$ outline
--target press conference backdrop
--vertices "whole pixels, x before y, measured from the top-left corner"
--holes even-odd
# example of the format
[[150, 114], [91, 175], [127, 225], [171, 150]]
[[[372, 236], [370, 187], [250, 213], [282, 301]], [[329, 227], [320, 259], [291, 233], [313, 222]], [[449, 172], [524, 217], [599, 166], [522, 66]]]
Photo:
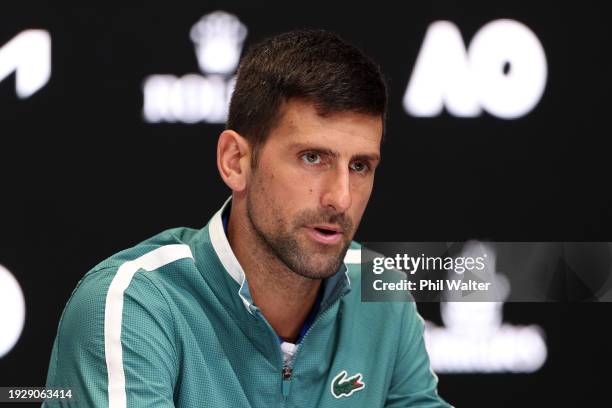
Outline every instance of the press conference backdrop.
[[[230, 193], [215, 171], [215, 145], [225, 119], [238, 59], [247, 46], [269, 35], [296, 28], [322, 28], [335, 31], [378, 61], [390, 84], [389, 124], [373, 195], [356, 239], [363, 241], [612, 241], [612, 194], [609, 186], [610, 24], [600, 5], [584, 1], [567, 7], [556, 2], [449, 2], [339, 4], [285, 3], [164, 2], [118, 7], [106, 4], [70, 6], [40, 2], [4, 2], [0, 8], [0, 380], [2, 386], [43, 386], [60, 313], [80, 277], [99, 261], [166, 228], [181, 226], [202, 227]], [[610, 303], [505, 303], [492, 308], [493, 322], [477, 324], [468, 317], [478, 309], [448, 310], [433, 302], [418, 305], [428, 324], [428, 343], [441, 394], [458, 407], [604, 406], [608, 402], [612, 336], [606, 331], [612, 309]], [[461, 347], [466, 330], [478, 341], [478, 333], [529, 328], [536, 341], [496, 348], [481, 339], [467, 351]]]

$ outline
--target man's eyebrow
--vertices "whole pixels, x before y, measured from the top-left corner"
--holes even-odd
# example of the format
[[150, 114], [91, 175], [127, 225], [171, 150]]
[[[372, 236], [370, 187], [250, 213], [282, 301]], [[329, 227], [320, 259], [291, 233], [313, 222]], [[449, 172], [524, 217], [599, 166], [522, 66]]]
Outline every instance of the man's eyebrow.
[[[290, 145], [290, 149], [309, 151], [314, 151], [322, 153], [336, 158], [340, 156], [340, 154], [338, 151], [331, 149], [314, 145], [298, 143], [294, 143]], [[366, 153], [362, 154], [358, 154], [351, 157], [351, 160], [360, 160], [381, 161], [380, 155], [376, 153]]]
[[359, 154], [352, 157], [352, 160], [371, 161], [376, 162], [380, 162], [381, 158], [379, 154]]

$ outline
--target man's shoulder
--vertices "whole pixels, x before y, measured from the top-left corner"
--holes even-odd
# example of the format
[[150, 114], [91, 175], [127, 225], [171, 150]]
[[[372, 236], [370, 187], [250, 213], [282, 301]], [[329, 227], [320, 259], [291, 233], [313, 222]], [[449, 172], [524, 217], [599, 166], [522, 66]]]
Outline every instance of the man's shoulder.
[[[68, 301], [64, 313], [63, 320], [73, 315], [76, 323], [82, 324], [82, 316], [88, 316], [90, 321], [103, 321], [105, 310], [111, 302], [123, 304], [124, 298], [137, 298], [140, 304], [158, 311], [166, 308], [165, 299], [164, 285], [159, 276], [164, 276], [164, 279], [172, 279], [173, 272], [184, 272], [186, 268], [194, 268], [192, 260], [193, 256], [190, 245], [198, 230], [187, 228], [174, 228], [162, 232], [132, 247], [119, 252], [101, 262], [90, 270], [79, 280]], [[89, 312], [83, 314], [83, 309]], [[164, 272], [155, 273], [160, 270]]]
[[[184, 271], [184, 268], [193, 268], [193, 254], [191, 248], [196, 235], [200, 231], [190, 228], [180, 227], [166, 230], [131, 247], [121, 251], [107, 258], [92, 268], [80, 279], [72, 293], [70, 301], [74, 302], [83, 299], [102, 301], [109, 296], [109, 291], [118, 291], [123, 293], [129, 286], [130, 290], [145, 290], [152, 294], [158, 293], [162, 286], [159, 277], [163, 275], [165, 280], [172, 279], [173, 275], [169, 269]], [[144, 277], [139, 271], [145, 271]], [[188, 262], [177, 262], [187, 260]], [[164, 270], [162, 274], [159, 270]]]
[[145, 255], [162, 247], [173, 245], [190, 245], [199, 230], [186, 227], [178, 227], [165, 230], [131, 247], [118, 252], [102, 261], [92, 268], [88, 273], [92, 273], [104, 269], [110, 269], [119, 267], [126, 262], [133, 261]]

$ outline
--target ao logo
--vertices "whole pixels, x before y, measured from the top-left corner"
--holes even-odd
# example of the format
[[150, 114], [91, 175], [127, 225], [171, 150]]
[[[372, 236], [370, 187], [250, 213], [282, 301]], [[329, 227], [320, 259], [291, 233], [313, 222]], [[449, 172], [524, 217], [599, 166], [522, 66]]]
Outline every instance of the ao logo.
[[21, 32], [0, 48], [0, 81], [4, 80], [7, 76], [14, 72], [16, 77], [15, 84], [17, 96], [21, 99], [27, 98], [44, 86], [48, 81], [51, 75], [51, 37], [47, 31], [30, 29]]
[[152, 123], [169, 122], [195, 123], [201, 121], [211, 123], [224, 123], [227, 117], [229, 102], [235, 83], [234, 73], [239, 61], [243, 43], [247, 33], [247, 29], [236, 16], [222, 11], [217, 11], [204, 16], [191, 28], [190, 36], [194, 44], [199, 66], [203, 74], [189, 74], [179, 77], [172, 75], [152, 75], [145, 79], [143, 86], [144, 94], [143, 114], [145, 121]]
[[451, 21], [437, 21], [429, 26], [404, 96], [403, 105], [408, 114], [419, 117], [432, 117], [441, 114], [444, 107], [452, 115], [460, 117], [475, 117], [480, 115], [483, 109], [492, 115], [504, 119], [513, 119], [526, 115], [536, 106], [543, 94], [547, 79], [547, 60], [541, 43], [532, 31], [520, 22], [507, 19], [500, 19], [488, 23], [477, 32], [466, 50], [460, 31]]
[[0, 264], [0, 359], [11, 350], [16, 343], [20, 336], [25, 322], [25, 300], [19, 284], [10, 272]]

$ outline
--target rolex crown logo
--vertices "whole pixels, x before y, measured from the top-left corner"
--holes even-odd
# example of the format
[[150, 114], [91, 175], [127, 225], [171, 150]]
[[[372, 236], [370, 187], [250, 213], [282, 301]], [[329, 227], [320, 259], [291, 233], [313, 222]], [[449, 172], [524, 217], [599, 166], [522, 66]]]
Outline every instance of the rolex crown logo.
[[220, 74], [229, 75], [234, 72], [238, 64], [244, 40], [247, 34], [247, 28], [237, 17], [229, 13], [222, 11], [216, 11], [203, 16], [191, 29], [190, 34], [191, 39], [194, 43], [197, 57], [200, 69], [205, 74]]

